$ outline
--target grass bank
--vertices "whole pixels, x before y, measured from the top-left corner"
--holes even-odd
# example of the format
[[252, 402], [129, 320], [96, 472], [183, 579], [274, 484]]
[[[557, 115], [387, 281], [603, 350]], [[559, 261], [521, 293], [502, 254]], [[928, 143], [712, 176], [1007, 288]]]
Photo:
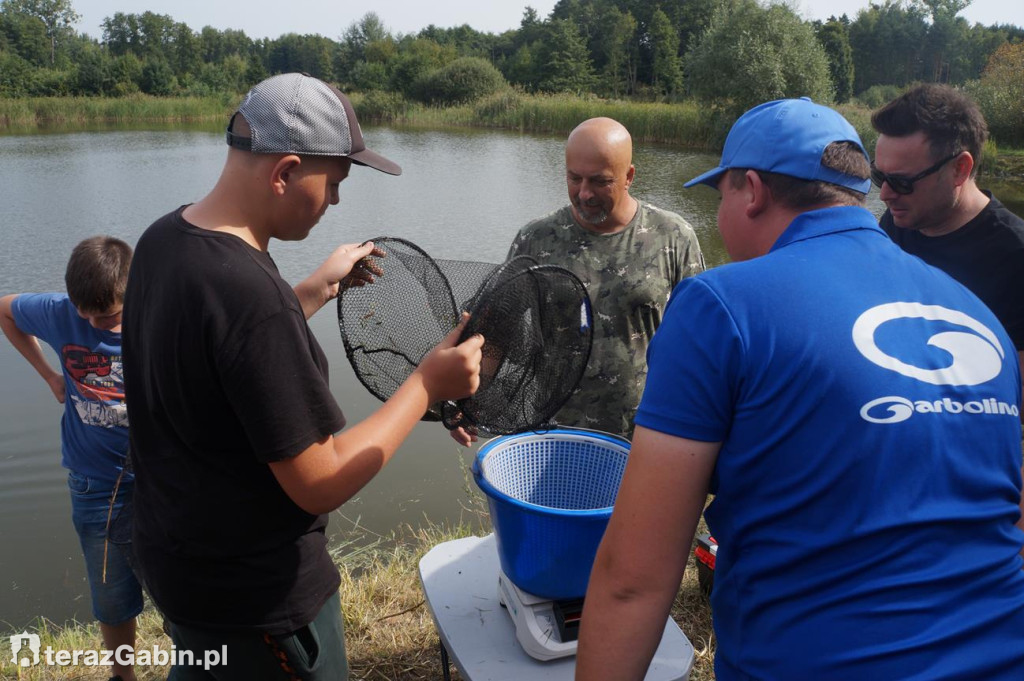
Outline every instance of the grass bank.
[[[486, 520], [450, 527], [430, 526], [420, 529], [407, 529], [387, 541], [382, 540], [363, 548], [341, 547], [334, 556], [342, 575], [340, 591], [351, 680], [432, 681], [441, 678], [438, 639], [430, 614], [424, 602], [417, 569], [419, 560], [431, 547], [448, 540], [487, 533]], [[690, 564], [672, 611], [673, 616], [693, 645], [697, 654], [690, 681], [709, 681], [713, 679], [713, 643], [708, 602], [698, 588], [695, 566]], [[0, 649], [0, 679], [14, 681], [107, 681], [109, 668], [38, 666], [20, 669], [12, 665], [6, 642]], [[27, 631], [39, 635], [43, 649], [49, 646], [55, 650], [99, 650], [101, 641], [96, 623], [59, 626], [41, 619]], [[162, 629], [162, 619], [154, 609], [148, 607], [140, 618], [137, 648], [170, 650], [171, 642]], [[155, 681], [165, 679], [170, 668], [162, 666], [137, 667], [137, 673], [141, 681]], [[6, 641], [13, 631], [0, 631], [0, 641]]]

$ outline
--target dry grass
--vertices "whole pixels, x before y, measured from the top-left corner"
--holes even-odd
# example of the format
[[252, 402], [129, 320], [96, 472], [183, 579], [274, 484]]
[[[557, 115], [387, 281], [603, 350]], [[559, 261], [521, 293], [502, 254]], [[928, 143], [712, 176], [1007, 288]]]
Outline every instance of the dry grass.
[[[416, 681], [442, 678], [437, 635], [423, 597], [418, 574], [418, 561], [434, 545], [457, 538], [487, 533], [486, 519], [475, 510], [470, 513], [476, 517], [451, 528], [431, 524], [422, 528], [407, 528], [391, 537], [349, 544], [333, 550], [343, 578], [340, 588], [351, 680]], [[709, 604], [697, 585], [696, 568], [690, 564], [671, 613], [693, 645], [696, 655], [691, 681], [713, 681], [714, 640], [711, 633]], [[14, 681], [106, 681], [108, 668], [50, 668], [42, 665], [21, 670], [12, 665], [5, 644], [0, 649], [0, 679]], [[40, 635], [44, 649], [48, 645], [57, 650], [98, 649], [101, 641], [96, 623], [59, 627], [43, 619], [29, 630]], [[171, 642], [162, 630], [162, 617], [151, 607], [140, 616], [137, 648], [170, 650]], [[140, 681], [153, 681], [166, 678], [168, 667], [137, 667]], [[1, 641], [14, 632], [4, 632]], [[453, 668], [453, 679], [460, 679]]]

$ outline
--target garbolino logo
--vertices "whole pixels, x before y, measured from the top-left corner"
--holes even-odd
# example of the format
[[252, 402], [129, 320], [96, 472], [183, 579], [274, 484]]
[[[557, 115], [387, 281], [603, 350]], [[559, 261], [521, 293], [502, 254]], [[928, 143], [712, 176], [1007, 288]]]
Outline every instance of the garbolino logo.
[[[996, 335], [988, 327], [962, 312], [935, 305], [906, 302], [897, 302], [877, 306], [865, 311], [855, 322], [852, 333], [855, 345], [862, 355], [878, 366], [932, 385], [971, 386], [983, 384], [997, 377], [1002, 370], [1005, 353]], [[940, 322], [961, 328], [937, 332], [927, 338], [924, 344], [945, 350], [953, 358], [948, 366], [939, 369], [915, 366], [890, 355], [879, 348], [875, 338], [877, 330], [886, 323], [904, 319], [917, 319]], [[964, 403], [947, 397], [937, 400], [912, 400], [905, 397], [892, 395], [871, 400], [860, 409], [861, 418], [872, 423], [897, 423], [909, 419], [914, 413], [993, 414], [1020, 415], [1017, 406], [991, 398], [982, 398]]]
[[[858, 350], [868, 359], [879, 366], [933, 385], [971, 386], [984, 383], [994, 378], [1000, 373], [1005, 354], [995, 334], [987, 327], [964, 313], [939, 306], [905, 302], [897, 302], [882, 305], [869, 309], [858, 318], [853, 327], [853, 340]], [[875, 342], [875, 331], [884, 324], [893, 320], [914, 318], [952, 323], [974, 332], [950, 331], [933, 334], [926, 344], [946, 350], [954, 359], [948, 367], [940, 369], [925, 369], [908, 364], [887, 354], [878, 348]]]

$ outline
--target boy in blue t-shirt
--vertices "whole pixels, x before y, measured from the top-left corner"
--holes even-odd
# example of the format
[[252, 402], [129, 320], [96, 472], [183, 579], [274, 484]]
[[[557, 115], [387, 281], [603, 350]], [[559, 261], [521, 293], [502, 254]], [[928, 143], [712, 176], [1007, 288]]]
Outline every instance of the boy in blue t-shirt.
[[[121, 353], [121, 313], [132, 251], [131, 246], [113, 237], [98, 236], [84, 240], [74, 248], [64, 275], [68, 294], [52, 293], [10, 295], [0, 298], [0, 328], [14, 346], [36, 370], [65, 409], [61, 421], [62, 465], [69, 470], [73, 520], [85, 558], [94, 614], [99, 622], [105, 649], [135, 644], [136, 617], [143, 609], [142, 589], [121, 549], [107, 543], [107, 527], [114, 495], [113, 517], [118, 514], [131, 493], [133, 477], [124, 469], [129, 445], [127, 412], [125, 407]], [[55, 371], [43, 354], [38, 339], [45, 341], [58, 355], [61, 371]], [[114, 664], [114, 679], [135, 680], [134, 668]]]

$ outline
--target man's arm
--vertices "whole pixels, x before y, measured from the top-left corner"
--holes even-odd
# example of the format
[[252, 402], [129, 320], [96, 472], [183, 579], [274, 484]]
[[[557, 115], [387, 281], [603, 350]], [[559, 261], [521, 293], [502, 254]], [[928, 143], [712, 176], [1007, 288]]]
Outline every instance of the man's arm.
[[611, 520], [598, 551], [590, 579], [581, 621], [576, 670], [576, 681], [609, 681], [642, 679], [657, 648], [685, 568], [696, 527], [706, 501], [709, 483], [721, 443], [711, 443], [679, 438], [638, 426]]
[[427, 355], [414, 372], [380, 408], [367, 418], [336, 436], [330, 436], [312, 445], [295, 457], [268, 464], [285, 493], [302, 509], [312, 514], [325, 513], [335, 509], [353, 496], [383, 468], [430, 406], [438, 401], [463, 398], [475, 392], [478, 387], [483, 337], [476, 335], [460, 344], [455, 344], [464, 327], [465, 319], [446, 339]]
[[29, 363], [45, 381], [59, 403], [65, 403], [65, 384], [62, 374], [52, 369], [45, 357], [38, 341], [35, 337], [22, 331], [16, 324], [13, 314], [13, 304], [18, 295], [12, 294], [0, 298], [0, 328], [13, 346]]

